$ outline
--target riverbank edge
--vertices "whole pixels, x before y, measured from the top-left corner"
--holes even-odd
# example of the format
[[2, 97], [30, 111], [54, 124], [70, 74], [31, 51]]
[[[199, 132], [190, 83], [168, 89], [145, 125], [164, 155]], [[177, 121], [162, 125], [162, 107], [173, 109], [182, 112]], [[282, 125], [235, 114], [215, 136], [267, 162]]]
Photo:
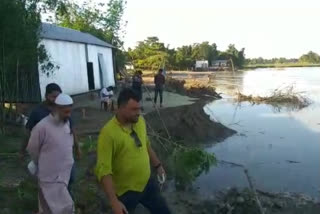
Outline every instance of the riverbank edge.
[[247, 70], [263, 68], [284, 68], [307, 67], [320, 67], [320, 64], [257, 64], [255, 65], [246, 65], [240, 70]]

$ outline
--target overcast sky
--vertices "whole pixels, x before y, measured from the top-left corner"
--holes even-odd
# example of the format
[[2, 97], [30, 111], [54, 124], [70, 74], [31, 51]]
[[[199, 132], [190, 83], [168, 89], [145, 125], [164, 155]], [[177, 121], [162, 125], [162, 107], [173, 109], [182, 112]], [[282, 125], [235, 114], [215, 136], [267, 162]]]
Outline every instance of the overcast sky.
[[149, 36], [155, 36], [159, 37], [161, 41], [174, 47], [207, 41], [217, 44], [220, 50], [225, 50], [230, 43], [235, 44], [238, 49], [245, 47], [247, 57], [257, 57], [261, 56], [266, 58], [279, 57], [297, 57], [311, 50], [320, 53], [320, 0], [274, 0], [129, 0], [125, 12], [124, 19], [128, 21], [125, 39], [125, 47], [132, 47], [136, 45], [138, 41], [144, 40]]

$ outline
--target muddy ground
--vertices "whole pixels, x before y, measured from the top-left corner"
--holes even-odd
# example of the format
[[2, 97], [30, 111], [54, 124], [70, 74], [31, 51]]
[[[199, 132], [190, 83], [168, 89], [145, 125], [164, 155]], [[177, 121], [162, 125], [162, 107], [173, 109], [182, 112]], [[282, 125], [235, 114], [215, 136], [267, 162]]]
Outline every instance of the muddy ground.
[[[2, 152], [0, 159], [0, 214], [30, 214], [37, 210], [37, 191], [36, 180], [31, 177], [27, 172], [26, 167], [28, 159], [21, 161], [15, 154], [19, 149], [22, 136], [1, 137], [1, 143], [0, 148]], [[226, 214], [230, 213], [239, 214], [259, 214], [260, 212], [252, 193], [250, 190], [242, 190], [230, 189], [224, 190], [217, 194], [213, 193], [209, 196], [204, 197], [198, 192], [196, 188], [190, 188], [183, 190], [178, 190], [172, 186], [172, 180], [169, 180], [163, 190], [163, 194], [173, 212], [173, 213], [190, 214]], [[95, 178], [88, 170], [88, 166], [91, 160], [90, 155], [91, 150], [87, 148], [87, 143], [94, 143], [94, 137], [91, 142], [87, 139], [82, 139], [84, 155], [82, 159], [77, 161], [77, 177], [76, 182], [73, 187], [73, 192], [77, 209], [77, 214], [103, 214], [110, 213], [110, 209], [108, 203]], [[258, 196], [266, 214], [318, 214], [320, 210], [320, 205], [307, 196], [289, 193], [280, 193], [276, 194], [267, 192], [258, 191]], [[142, 207], [138, 207], [136, 214], [148, 214], [148, 212]]]
[[168, 137], [166, 129], [168, 130], [169, 136], [178, 141], [184, 144], [194, 145], [201, 144], [208, 142], [221, 142], [226, 138], [236, 133], [235, 131], [219, 123], [210, 120], [209, 116], [204, 112], [203, 107], [206, 103], [203, 101], [199, 101], [194, 104], [176, 107], [161, 109], [159, 112], [155, 111], [149, 113], [145, 115], [145, 118], [149, 127], [154, 131], [164, 137]]
[[[199, 156], [189, 156], [190, 165], [178, 166], [186, 169], [185, 174], [176, 174], [177, 168], [165, 163], [169, 176], [169, 180], [163, 192], [173, 213], [190, 214], [203, 214], [210, 213], [225, 214], [260, 213], [253, 196], [251, 190], [238, 190], [232, 189], [223, 191], [218, 194], [213, 193], [210, 197], [203, 197], [192, 184], [193, 179], [206, 168], [215, 166], [205, 164]], [[83, 157], [76, 161], [77, 167], [77, 178], [73, 188], [73, 192], [77, 209], [76, 214], [94, 214], [111, 213], [106, 198], [91, 171], [94, 164], [96, 144], [96, 136], [103, 125], [112, 117], [113, 113], [100, 110], [100, 104], [95, 95], [75, 98], [76, 103], [73, 116], [75, 121], [77, 132], [80, 136], [80, 140], [83, 153]], [[0, 136], [0, 214], [29, 214], [37, 210], [37, 191], [36, 180], [29, 175], [26, 168], [28, 157], [23, 160], [19, 158], [18, 153], [23, 137], [23, 129], [18, 127], [12, 127], [7, 136]], [[200, 148], [201, 144], [209, 140], [219, 142], [236, 132], [218, 123], [212, 122], [204, 112], [202, 108], [208, 100], [200, 99], [200, 100], [167, 92], [165, 92], [165, 108], [160, 109], [160, 115], [166, 125], [170, 135], [177, 142], [183, 141], [187, 146], [196, 144]], [[259, 192], [258, 195], [265, 213], [288, 214], [311, 214], [319, 213], [320, 206], [308, 197], [296, 194], [283, 193], [275, 194], [263, 192]], [[158, 114], [153, 107], [152, 102], [145, 100], [144, 104], [146, 120], [155, 132], [166, 139], [166, 132]], [[175, 180], [178, 178], [184, 178], [189, 179], [184, 188], [177, 188]], [[146, 210], [139, 206], [136, 213], [147, 214]], [[167, 156], [164, 160], [169, 162], [171, 156]], [[143, 97], [149, 97], [147, 91]], [[157, 144], [157, 140], [151, 143]], [[189, 172], [196, 172], [190, 175]]]

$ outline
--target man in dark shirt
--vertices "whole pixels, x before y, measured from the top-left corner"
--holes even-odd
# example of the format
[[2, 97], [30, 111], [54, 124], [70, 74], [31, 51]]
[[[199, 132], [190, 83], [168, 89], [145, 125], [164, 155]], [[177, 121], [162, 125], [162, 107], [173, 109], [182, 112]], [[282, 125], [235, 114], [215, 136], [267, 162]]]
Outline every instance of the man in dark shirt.
[[135, 92], [139, 99], [140, 102], [142, 98], [142, 87], [143, 81], [142, 76], [142, 72], [143, 71], [139, 70], [137, 71], [136, 71], [134, 76], [132, 78], [132, 90]]
[[[32, 129], [44, 118], [48, 116], [52, 111], [54, 109], [55, 101], [56, 97], [61, 93], [62, 93], [60, 86], [55, 83], [51, 83], [46, 86], [45, 99], [45, 101], [40, 104], [33, 109], [27, 122], [26, 127], [27, 134], [26, 139], [23, 143], [21, 150], [21, 155], [23, 158], [26, 153], [26, 149], [31, 133]], [[69, 122], [70, 124], [70, 128], [74, 136], [74, 148], [75, 154], [77, 158], [80, 158], [81, 154], [80, 148], [78, 144], [77, 140], [73, 127], [72, 121], [71, 118]], [[69, 184], [69, 190], [70, 192], [70, 187], [74, 180], [75, 173], [74, 172], [74, 166], [72, 169], [71, 176]]]
[[57, 96], [62, 92], [61, 88], [57, 84], [53, 83], [51, 83], [46, 86], [45, 99], [45, 101], [36, 106], [32, 111], [29, 117], [26, 125], [27, 133], [27, 140], [22, 146], [22, 150], [20, 152], [25, 153], [30, 134], [32, 130], [37, 124], [39, 122], [44, 118], [50, 114], [53, 109], [54, 105], [54, 102]]
[[165, 76], [163, 74], [163, 69], [159, 69], [159, 70], [158, 74], [154, 77], [155, 91], [154, 103], [156, 106], [158, 94], [160, 95], [160, 107], [162, 107], [163, 99], [163, 92], [165, 81]]

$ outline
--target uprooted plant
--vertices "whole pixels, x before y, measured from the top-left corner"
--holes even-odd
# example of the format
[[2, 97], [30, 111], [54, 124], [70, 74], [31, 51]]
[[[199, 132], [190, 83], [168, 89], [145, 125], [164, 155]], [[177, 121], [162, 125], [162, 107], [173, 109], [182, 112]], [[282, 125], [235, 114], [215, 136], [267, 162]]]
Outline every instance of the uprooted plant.
[[272, 92], [270, 96], [260, 96], [246, 95], [239, 92], [235, 95], [237, 95], [237, 100], [238, 102], [242, 102], [247, 101], [253, 104], [262, 104], [262, 103], [271, 105], [279, 111], [284, 107], [290, 110], [298, 110], [306, 107], [310, 105], [311, 103], [310, 99], [309, 99], [305, 96], [304, 92], [297, 92], [295, 89], [294, 85], [290, 85], [285, 87], [276, 89]]
[[184, 190], [187, 188], [192, 186], [192, 184], [196, 179], [199, 176], [203, 173], [207, 173], [209, 171], [210, 167], [216, 165], [217, 161], [215, 155], [204, 150], [204, 149], [196, 147], [186, 146], [180, 143], [162, 136], [151, 128], [149, 127], [150, 132], [149, 135], [157, 152], [161, 157], [161, 159], [165, 160], [164, 163], [168, 171], [168, 175], [174, 179], [175, 186], [177, 189]]

